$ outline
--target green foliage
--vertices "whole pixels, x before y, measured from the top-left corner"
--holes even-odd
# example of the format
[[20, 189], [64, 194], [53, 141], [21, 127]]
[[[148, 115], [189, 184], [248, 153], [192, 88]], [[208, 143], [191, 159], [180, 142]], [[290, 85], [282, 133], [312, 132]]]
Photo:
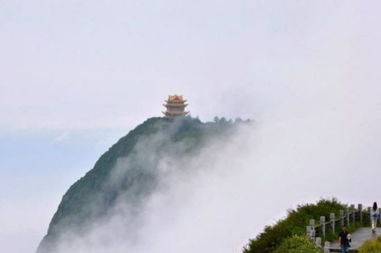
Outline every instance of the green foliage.
[[250, 240], [248, 245], [244, 249], [243, 253], [272, 253], [279, 247], [284, 240], [295, 235], [301, 236], [305, 234], [306, 226], [310, 219], [320, 220], [320, 216], [329, 217], [329, 214], [333, 212], [337, 214], [345, 207], [335, 199], [329, 200], [322, 199], [315, 204], [309, 204], [298, 206], [296, 210], [291, 210], [285, 219], [279, 221], [274, 225], [265, 227], [264, 231], [254, 239]]
[[359, 249], [359, 253], [380, 253], [381, 251], [381, 237], [376, 238], [378, 239], [366, 241]]
[[274, 252], [275, 253], [322, 253], [322, 250], [314, 245], [307, 237], [303, 236], [298, 236], [296, 235], [291, 237], [284, 240], [280, 245]]

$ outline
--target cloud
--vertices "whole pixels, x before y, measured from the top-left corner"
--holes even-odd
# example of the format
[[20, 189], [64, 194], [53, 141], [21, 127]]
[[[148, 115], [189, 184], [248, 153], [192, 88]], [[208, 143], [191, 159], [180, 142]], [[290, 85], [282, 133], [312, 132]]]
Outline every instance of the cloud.
[[282, 107], [287, 100], [300, 97], [299, 90], [322, 85], [333, 88], [350, 83], [368, 86], [375, 85], [380, 77], [376, 67], [381, 54], [377, 44], [381, 42], [377, 9], [378, 2], [372, 2], [373, 8], [360, 5], [354, 0], [345, 3], [320, 1], [313, 3], [292, 2], [285, 5], [277, 1], [243, 1], [237, 4], [233, 1], [212, 1], [179, 3], [170, 0], [159, 3], [137, 4], [132, 1], [116, 1], [112, 4], [106, 4], [101, 1], [84, 1], [79, 4], [59, 1], [32, 3], [25, 1], [3, 3], [4, 20], [0, 31], [5, 35], [2, 41], [0, 65], [3, 70], [3, 81], [0, 87], [0, 109], [1, 127], [7, 129], [60, 129], [58, 130], [132, 127], [150, 116], [161, 115], [161, 104], [168, 94], [181, 93], [189, 100], [191, 113], [204, 119], [212, 119], [215, 115], [231, 117], [255, 118]]
[[[197, 218], [204, 219], [203, 215], [208, 215], [213, 220], [213, 206], [209, 211], [205, 209], [208, 199], [200, 200], [205, 203], [199, 203], [198, 189], [209, 190], [209, 182], [205, 181], [205, 177], [221, 185], [224, 177], [234, 172], [227, 170], [236, 167], [237, 160], [231, 159], [226, 155], [245, 150], [245, 142], [236, 139], [231, 136], [220, 136], [201, 146], [202, 149], [184, 156], [184, 152], [194, 145], [193, 139], [187, 139], [174, 143], [168, 143], [168, 136], [160, 133], [155, 135], [140, 139], [137, 145], [128, 157], [119, 159], [108, 180], [105, 185], [105, 191], [119, 191], [118, 203], [109, 211], [107, 216], [101, 219], [96, 219], [91, 222], [91, 229], [86, 230], [86, 233], [74, 225], [64, 228], [60, 237], [59, 252], [79, 252], [83, 251], [98, 252], [120, 252], [124, 251], [141, 252], [162, 252], [170, 250], [166, 246], [170, 237], [176, 235], [173, 226], [184, 229], [190, 225], [189, 221], [200, 223], [200, 229], [207, 224]], [[190, 234], [189, 230], [188, 235], [184, 234], [184, 238], [172, 244], [173, 249], [182, 247], [192, 242], [187, 239]], [[93, 202], [92, 213], [98, 213], [97, 209], [103, 209], [102, 203]], [[188, 216], [190, 211], [196, 215], [196, 219]], [[212, 183], [213, 191], [217, 190], [216, 185]], [[175, 123], [171, 128], [177, 128]], [[128, 187], [123, 186], [127, 181]], [[198, 213], [204, 209], [205, 213]], [[77, 230], [81, 231], [78, 235]], [[198, 206], [199, 210], [194, 205]]]
[[[248, 1], [238, 4], [234, 1], [210, 1], [181, 3], [172, 1], [141, 3], [135, 4], [130, 1], [116, 1], [110, 4], [99, 1], [83, 1], [79, 4], [65, 1], [38, 2], [22, 1], [3, 1], [0, 15], [2, 39], [0, 45], [2, 80], [0, 87], [0, 137], [5, 133], [52, 129], [60, 131], [98, 129], [131, 128], [151, 116], [160, 115], [162, 101], [169, 93], [183, 93], [189, 101], [191, 113], [203, 119], [211, 119], [215, 116], [255, 118], [258, 126], [252, 134], [250, 147], [240, 166], [220, 170], [233, 172], [225, 177], [208, 174], [203, 177], [194, 175], [198, 182], [187, 202], [173, 202], [183, 212], [173, 221], [167, 221], [168, 227], [149, 232], [152, 244], [165, 248], [157, 234], [178, 239], [182, 233], [189, 235], [197, 221], [208, 220], [209, 226], [192, 233], [196, 247], [219, 247], [207, 234], [213, 234], [220, 245], [230, 244], [223, 249], [239, 247], [277, 217], [284, 215], [284, 210], [298, 203], [332, 195], [351, 202], [372, 202], [375, 197], [371, 177], [378, 174], [380, 142], [380, 77], [379, 66], [381, 37], [378, 0], [366, 5], [353, 1], [288, 2], [285, 6], [278, 1]], [[154, 228], [162, 216], [147, 218], [148, 227]], [[156, 196], [152, 203], [164, 201], [165, 196]], [[191, 238], [188, 242], [179, 240], [184, 245], [191, 245]], [[234, 152], [226, 157], [241, 157]], [[211, 207], [211, 211], [201, 205], [206, 203]], [[35, 200], [42, 198], [38, 191]], [[227, 231], [233, 236], [223, 236]], [[37, 213], [42, 209], [35, 207]]]
[[[191, 155], [179, 160], [172, 156], [156, 156], [159, 147], [154, 143], [161, 143], [163, 136], [156, 136], [150, 140], [143, 140], [132, 159], [121, 159], [115, 170], [115, 180], [120, 179], [133, 163], [156, 163], [158, 184], [136, 211], [139, 215], [131, 215], [131, 205], [122, 200], [110, 217], [100, 222], [96, 221], [93, 230], [84, 236], [71, 238], [69, 245], [63, 241], [62, 252], [122, 252], [126, 251], [140, 253], [155, 252], [239, 252], [249, 239], [253, 237], [267, 225], [286, 214], [286, 210], [299, 204], [317, 200], [322, 197], [336, 197], [345, 202], [369, 204], [375, 199], [374, 192], [375, 185], [369, 183], [369, 175], [377, 174], [381, 160], [379, 155], [381, 136], [378, 130], [381, 124], [378, 97], [374, 90], [354, 85], [342, 87], [315, 87], [311, 90], [300, 88], [298, 99], [287, 102], [282, 109], [256, 122], [253, 126], [244, 128], [225, 139], [211, 141], [197, 155]], [[186, 147], [185, 142], [174, 150]], [[112, 180], [110, 185], [118, 185], [117, 181]]]
[[66, 143], [70, 141], [70, 134], [68, 132], [64, 132], [54, 138], [53, 140], [54, 144], [55, 142], [62, 143], [60, 142]]

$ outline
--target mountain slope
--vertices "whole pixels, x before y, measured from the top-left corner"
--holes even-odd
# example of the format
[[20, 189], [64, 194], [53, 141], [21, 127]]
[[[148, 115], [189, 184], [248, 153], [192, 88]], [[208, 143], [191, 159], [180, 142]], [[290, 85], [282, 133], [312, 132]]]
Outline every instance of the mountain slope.
[[128, 203], [128, 210], [132, 217], [139, 215], [140, 207], [148, 196], [153, 193], [160, 184], [160, 179], [163, 174], [172, 172], [163, 170], [163, 161], [170, 163], [176, 170], [187, 169], [180, 165], [186, 163], [186, 159], [195, 155], [212, 140], [224, 138], [234, 132], [238, 123], [229, 122], [223, 119], [215, 122], [203, 123], [199, 120], [189, 117], [182, 117], [177, 119], [157, 118], [150, 118], [123, 137], [98, 159], [93, 169], [71, 186], [64, 196], [50, 223], [47, 235], [43, 239], [38, 248], [37, 253], [56, 252], [60, 240], [68, 235], [80, 235], [87, 232], [115, 209], [121, 200]]

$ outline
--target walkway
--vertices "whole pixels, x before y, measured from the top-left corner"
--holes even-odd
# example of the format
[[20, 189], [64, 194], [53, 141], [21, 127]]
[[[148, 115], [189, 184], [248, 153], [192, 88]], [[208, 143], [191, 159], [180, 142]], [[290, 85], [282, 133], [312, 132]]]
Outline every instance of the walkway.
[[[352, 235], [351, 252], [357, 252], [357, 249], [366, 241], [381, 235], [381, 228], [377, 228], [376, 233], [372, 235], [371, 228], [369, 227], [362, 227], [364, 228], [360, 228], [351, 234]], [[331, 252], [340, 252], [338, 241], [331, 243]]]

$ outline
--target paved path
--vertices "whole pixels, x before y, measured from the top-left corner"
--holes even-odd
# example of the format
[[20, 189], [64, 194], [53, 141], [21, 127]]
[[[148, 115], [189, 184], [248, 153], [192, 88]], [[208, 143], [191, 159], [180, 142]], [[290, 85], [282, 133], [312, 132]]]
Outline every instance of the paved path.
[[[351, 234], [352, 236], [351, 250], [356, 250], [366, 241], [370, 239], [375, 238], [379, 236], [381, 236], [381, 228], [377, 228], [376, 232], [377, 233], [373, 234], [370, 227], [362, 227], [364, 228], [360, 228]], [[332, 243], [331, 242], [331, 246], [332, 252], [337, 252], [335, 251], [339, 249], [339, 245], [338, 241], [336, 241]]]

